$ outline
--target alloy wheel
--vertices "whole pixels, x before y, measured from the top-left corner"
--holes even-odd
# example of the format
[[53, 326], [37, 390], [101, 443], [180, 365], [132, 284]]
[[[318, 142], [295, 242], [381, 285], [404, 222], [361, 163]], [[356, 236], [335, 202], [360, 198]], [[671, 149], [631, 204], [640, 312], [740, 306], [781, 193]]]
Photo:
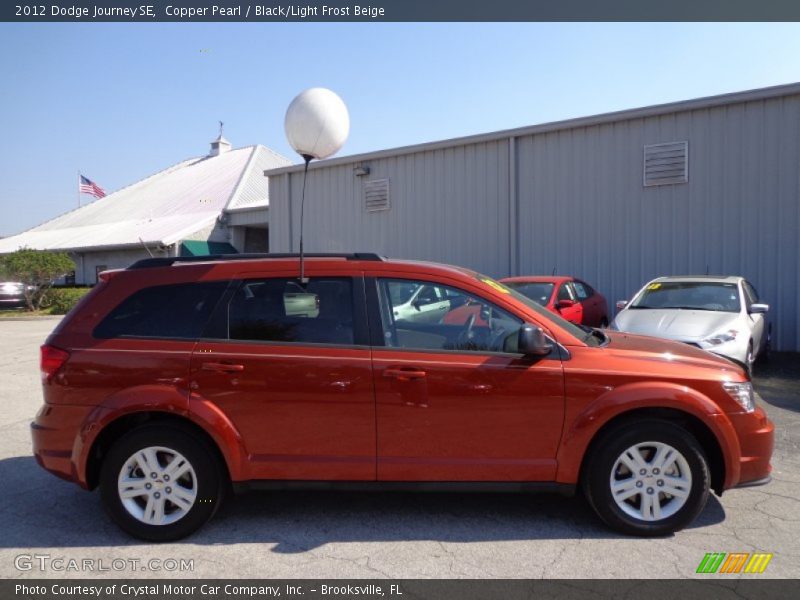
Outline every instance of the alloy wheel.
[[117, 485], [120, 501], [129, 514], [141, 522], [150, 525], [168, 525], [181, 519], [191, 510], [197, 499], [197, 477], [191, 463], [180, 453], [172, 449], [160, 446], [151, 446], [139, 450], [129, 457], [120, 470]]
[[653, 441], [639, 443], [628, 448], [618, 457], [612, 468], [609, 482], [612, 497], [619, 508], [628, 515], [638, 520], [652, 522], [668, 518], [678, 512], [686, 503], [692, 488], [692, 473], [686, 458], [677, 450], [668, 444]]

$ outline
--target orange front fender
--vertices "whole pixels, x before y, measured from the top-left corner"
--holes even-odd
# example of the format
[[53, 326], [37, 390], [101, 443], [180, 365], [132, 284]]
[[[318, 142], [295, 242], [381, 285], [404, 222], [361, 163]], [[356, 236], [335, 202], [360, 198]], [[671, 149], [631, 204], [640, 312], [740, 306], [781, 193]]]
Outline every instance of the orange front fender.
[[729, 419], [714, 402], [704, 395], [686, 386], [664, 382], [638, 382], [614, 388], [597, 397], [587, 405], [571, 420], [572, 425], [564, 432], [557, 457], [558, 462], [557, 481], [563, 483], [577, 483], [585, 453], [600, 429], [615, 418], [638, 409], [671, 409], [688, 414], [700, 420], [714, 435], [721, 449], [725, 464], [725, 489], [731, 487], [739, 480], [740, 453], [737, 435]]

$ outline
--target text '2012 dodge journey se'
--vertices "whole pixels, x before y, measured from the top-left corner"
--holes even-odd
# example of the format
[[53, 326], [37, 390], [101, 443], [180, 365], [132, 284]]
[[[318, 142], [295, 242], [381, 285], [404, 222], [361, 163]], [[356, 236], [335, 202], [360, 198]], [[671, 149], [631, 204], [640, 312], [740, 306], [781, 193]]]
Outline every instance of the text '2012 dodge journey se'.
[[60, 323], [41, 350], [44, 403], [32, 426], [35, 457], [44, 468], [89, 490], [99, 486], [106, 509], [121, 528], [139, 538], [160, 541], [185, 537], [212, 517], [227, 489], [248, 487], [547, 490], [570, 493], [580, 486], [600, 518], [619, 532], [660, 536], [686, 527], [701, 511], [710, 492], [769, 481], [774, 426], [754, 400], [753, 388], [741, 366], [686, 344], [575, 326], [504, 285], [469, 270], [431, 263], [388, 260], [369, 254], [307, 256], [303, 282], [296, 256], [284, 255], [147, 259], [124, 270], [104, 272], [98, 285]]

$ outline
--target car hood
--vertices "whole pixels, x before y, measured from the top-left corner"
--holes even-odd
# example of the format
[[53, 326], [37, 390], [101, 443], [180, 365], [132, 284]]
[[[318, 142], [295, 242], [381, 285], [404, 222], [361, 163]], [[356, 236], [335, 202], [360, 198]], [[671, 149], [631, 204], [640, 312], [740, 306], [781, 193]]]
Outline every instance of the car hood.
[[664, 365], [668, 364], [701, 369], [711, 369], [725, 378], [725, 373], [735, 373], [744, 377], [744, 371], [740, 366], [723, 357], [687, 344], [665, 339], [606, 330], [609, 340], [607, 347], [609, 351], [627, 359], [634, 357], [650, 364], [657, 363]]
[[626, 309], [616, 316], [614, 324], [618, 330], [633, 333], [683, 341], [699, 341], [733, 324], [739, 318], [737, 313], [684, 309]]

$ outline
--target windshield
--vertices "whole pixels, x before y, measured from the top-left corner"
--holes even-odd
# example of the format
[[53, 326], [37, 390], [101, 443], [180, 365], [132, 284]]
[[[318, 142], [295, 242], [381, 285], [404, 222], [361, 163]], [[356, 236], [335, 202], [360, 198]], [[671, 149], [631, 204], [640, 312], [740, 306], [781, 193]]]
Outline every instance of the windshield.
[[596, 330], [584, 327], [578, 326], [566, 320], [560, 316], [545, 309], [538, 302], [515, 290], [484, 275], [476, 274], [477, 279], [497, 290], [510, 295], [521, 303], [530, 308], [543, 318], [552, 322], [586, 344], [592, 346], [600, 346], [605, 340], [605, 334], [595, 335]]
[[552, 295], [555, 284], [548, 282], [508, 282], [504, 284], [510, 288], [519, 292], [534, 301], [543, 306], [547, 304]]
[[740, 299], [737, 283], [732, 283], [669, 281], [648, 284], [628, 306], [633, 309], [679, 309], [730, 312], [738, 312], [740, 308]]

